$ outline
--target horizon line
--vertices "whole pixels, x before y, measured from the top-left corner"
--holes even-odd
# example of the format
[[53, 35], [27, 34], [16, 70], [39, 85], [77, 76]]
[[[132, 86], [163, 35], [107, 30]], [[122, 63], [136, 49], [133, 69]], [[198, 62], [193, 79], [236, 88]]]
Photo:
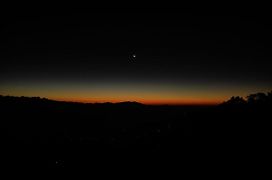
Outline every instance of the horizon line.
[[156, 102], [150, 102], [150, 103], [138, 101], [133, 100], [115, 101], [99, 101], [101, 102], [95, 101], [91, 101], [73, 100], [69, 100], [65, 98], [52, 98], [48, 97], [32, 96], [21, 96], [5, 95], [1, 95], [0, 93], [0, 96], [9, 97], [16, 97], [21, 98], [19, 97], [33, 98], [37, 98], [44, 99], [61, 102], [73, 103], [92, 104], [102, 104], [109, 103], [116, 104], [125, 102], [138, 103], [143, 105], [160, 106], [215, 106], [220, 104], [224, 102], [223, 101], [221, 102], [209, 101], [211, 102], [194, 102], [172, 103], [166, 103], [160, 102], [162, 103]]

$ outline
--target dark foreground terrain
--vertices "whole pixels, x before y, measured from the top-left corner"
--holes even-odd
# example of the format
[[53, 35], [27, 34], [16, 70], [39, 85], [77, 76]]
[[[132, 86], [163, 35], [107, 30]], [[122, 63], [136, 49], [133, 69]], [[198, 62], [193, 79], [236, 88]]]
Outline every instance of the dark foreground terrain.
[[263, 141], [270, 133], [269, 121], [271, 120], [271, 101], [261, 102], [245, 102], [238, 98], [233, 98], [220, 106], [149, 106], [133, 102], [94, 104], [84, 104], [52, 101], [47, 99], [20, 97], [0, 96], [1, 132], [1, 141], [3, 153], [6, 160], [6, 166], [37, 166], [43, 166], [56, 168], [90, 166], [99, 167], [116, 166], [117, 162], [125, 165], [139, 163], [143, 166], [155, 165], [160, 166], [167, 166], [178, 163], [187, 166], [203, 157], [208, 159], [212, 156], [216, 156], [219, 162], [235, 156], [243, 157], [247, 155], [247, 148], [241, 148], [250, 144], [256, 148], [256, 141], [261, 146]]

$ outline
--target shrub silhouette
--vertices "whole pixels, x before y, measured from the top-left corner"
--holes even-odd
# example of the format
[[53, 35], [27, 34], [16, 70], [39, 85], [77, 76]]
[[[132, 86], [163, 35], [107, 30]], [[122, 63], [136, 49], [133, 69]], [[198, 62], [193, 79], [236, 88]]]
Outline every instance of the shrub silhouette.
[[265, 93], [258, 93], [254, 94], [249, 94], [251, 95], [247, 96], [247, 99], [248, 103], [264, 103], [268, 101], [268, 98]]
[[228, 101], [224, 102], [223, 101], [223, 105], [229, 105], [233, 106], [244, 105], [247, 103], [246, 100], [245, 101], [242, 97], [236, 96], [232, 96]]
[[267, 106], [272, 103], [272, 91], [271, 91], [267, 93], [261, 93], [261, 92], [248, 95], [247, 97], [246, 95], [246, 101], [244, 98], [237, 96], [233, 96], [228, 100], [227, 101], [222, 103], [224, 105], [236, 106], [239, 105], [251, 105], [256, 106], [254, 105], [263, 106]]

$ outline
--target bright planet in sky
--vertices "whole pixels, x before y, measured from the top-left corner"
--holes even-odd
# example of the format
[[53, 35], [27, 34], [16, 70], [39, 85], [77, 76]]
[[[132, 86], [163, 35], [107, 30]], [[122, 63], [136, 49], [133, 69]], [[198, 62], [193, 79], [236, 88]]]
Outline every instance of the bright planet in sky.
[[241, 13], [228, 15], [215, 13], [214, 15], [205, 15], [201, 12], [192, 12], [176, 11], [172, 13], [151, 13], [131, 12], [127, 13], [111, 12], [104, 13], [96, 12], [74, 12], [63, 15], [59, 14], [39, 14], [33, 13], [33, 17], [23, 16], [18, 12], [5, 22], [5, 28], [1, 28], [0, 55], [1, 62], [0, 71], [0, 95], [21, 96], [37, 96], [55, 100], [96, 103], [131, 101], [135, 101], [145, 104], [172, 104], [177, 105], [190, 104], [219, 104], [233, 96], [239, 96], [244, 97], [250, 94], [260, 92], [268, 92], [272, 89], [271, 52], [272, 33], [263, 24], [270, 23], [270, 19], [265, 20], [266, 16], [258, 15], [254, 12], [251, 16], [240, 18]]

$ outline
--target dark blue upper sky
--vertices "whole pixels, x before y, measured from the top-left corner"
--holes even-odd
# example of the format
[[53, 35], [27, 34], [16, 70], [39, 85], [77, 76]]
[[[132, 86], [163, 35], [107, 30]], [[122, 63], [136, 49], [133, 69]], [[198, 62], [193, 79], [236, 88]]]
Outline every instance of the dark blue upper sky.
[[[225, 11], [219, 12], [177, 9], [68, 9], [64, 11], [24, 11], [14, 12], [10, 11], [4, 14], [5, 19], [1, 27], [0, 56], [1, 60], [0, 75], [0, 89], [2, 94], [13, 94], [18, 95], [31, 94], [30, 89], [28, 92], [19, 90], [15, 91], [14, 87], [22, 86], [31, 89], [43, 86], [51, 87], [55, 84], [66, 84], [65, 88], [74, 88], [92, 87], [112, 89], [123, 89], [129, 83], [135, 92], [137, 97], [141, 95], [141, 89], [148, 91], [154, 91], [159, 85], [160, 93], [164, 88], [169, 89], [162, 95], [180, 92], [180, 99], [185, 89], [193, 92], [197, 90], [194, 97], [199, 98], [200, 92], [213, 91], [219, 97], [221, 92], [223, 97], [233, 94], [242, 95], [246, 93], [271, 89], [272, 79], [271, 68], [271, 24], [268, 13], [259, 11]], [[49, 96], [48, 94], [40, 92], [40, 96]], [[39, 95], [39, 91], [35, 90], [35, 94]], [[64, 88], [59, 88], [60, 93]], [[134, 53], [137, 57], [133, 58]]]

